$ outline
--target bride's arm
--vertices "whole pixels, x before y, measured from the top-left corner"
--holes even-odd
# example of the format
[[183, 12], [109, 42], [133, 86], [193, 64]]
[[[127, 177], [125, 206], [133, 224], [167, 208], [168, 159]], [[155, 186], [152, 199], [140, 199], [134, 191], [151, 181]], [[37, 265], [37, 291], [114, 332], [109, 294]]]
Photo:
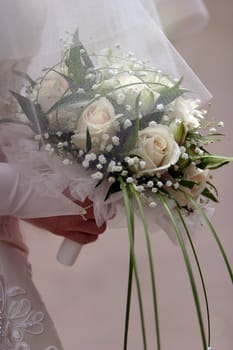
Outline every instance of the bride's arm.
[[[13, 349], [54, 350], [64, 350], [50, 316], [32, 280], [30, 266], [27, 259], [27, 248], [22, 239], [17, 219], [11, 216], [0, 216], [0, 312], [1, 316], [0, 341], [0, 349]], [[18, 173], [13, 171], [12, 167], [5, 163], [0, 163], [0, 215], [7, 215], [19, 211], [25, 204], [25, 198], [19, 197], [20, 179]]]
[[[18, 225], [18, 220], [9, 215], [21, 216], [34, 206], [35, 216], [37, 208], [35, 203], [42, 205], [57, 205], [48, 198], [52, 203], [47, 202], [45, 197], [43, 197], [44, 202], [36, 202], [42, 200], [29, 184], [24, 182], [14, 166], [4, 163], [0, 163], [0, 192], [1, 196], [0, 207], [0, 215], [5, 215], [0, 218], [0, 312], [3, 316], [0, 332], [1, 345], [6, 349], [10, 348], [14, 349], [19, 348], [38, 350], [61, 350], [63, 349], [53, 323], [39, 294], [32, 281], [30, 268], [27, 261], [27, 249], [22, 240]], [[69, 238], [74, 239], [84, 244], [95, 240], [99, 234], [103, 231], [104, 227], [98, 229], [96, 226], [92, 209], [87, 210], [86, 217], [87, 221], [83, 221], [81, 216], [71, 216], [30, 219], [33, 224]]]
[[[10, 215], [15, 217], [27, 219], [31, 223], [58, 235], [63, 236], [83, 244], [89, 243], [95, 241], [98, 237], [98, 235], [104, 231], [105, 225], [97, 227], [94, 217], [93, 209], [90, 202], [79, 203], [84, 207], [89, 207], [86, 211], [85, 217], [82, 215], [78, 215], [80, 211], [80, 206], [64, 196], [63, 194], [55, 198], [48, 195], [41, 189], [41, 192], [37, 191], [30, 182], [21, 175], [13, 165], [4, 163], [0, 163], [0, 192], [1, 196], [0, 207], [0, 216]], [[46, 215], [46, 211], [52, 213], [51, 208], [53, 209], [54, 213], [58, 212], [63, 214], [62, 216], [52, 215]], [[38, 213], [43, 213], [42, 207], [44, 207], [44, 217], [38, 217]]]
[[21, 172], [14, 164], [0, 163], [0, 192], [1, 196], [0, 207], [0, 216], [9, 215], [24, 219], [38, 217], [39, 212], [41, 217], [55, 216], [58, 212], [64, 215], [76, 215], [80, 213], [80, 206], [77, 205], [63, 195], [55, 192], [52, 195], [48, 193], [47, 187], [41, 182], [40, 186], [35, 186], [26, 175], [27, 174]]
[[[4, 222], [0, 226], [0, 311], [2, 311], [1, 318], [2, 327], [0, 330], [0, 348], [5, 350], [10, 349], [57, 350], [64, 350], [59, 337], [49, 314], [33, 282], [31, 275], [30, 267], [28, 263], [26, 253], [21, 249], [19, 249], [19, 244], [22, 244], [18, 237], [17, 228], [12, 223], [12, 219], [4, 218]], [[14, 237], [13, 241], [1, 240], [6, 233], [1, 232], [7, 230], [9, 235]]]

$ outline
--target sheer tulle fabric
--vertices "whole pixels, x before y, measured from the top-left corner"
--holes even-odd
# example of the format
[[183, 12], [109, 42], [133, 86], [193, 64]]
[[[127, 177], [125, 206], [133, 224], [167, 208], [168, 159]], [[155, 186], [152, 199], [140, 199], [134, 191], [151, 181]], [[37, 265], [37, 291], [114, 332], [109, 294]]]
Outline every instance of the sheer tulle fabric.
[[[108, 0], [90, 0], [86, 1], [72, 0], [61, 1], [55, 0], [44, 0], [40, 3], [43, 8], [43, 17], [41, 41], [40, 51], [30, 69], [40, 75], [39, 69], [54, 65], [59, 62], [61, 53], [61, 38], [71, 38], [72, 33], [79, 27], [80, 38], [90, 53], [99, 51], [107, 47], [114, 47], [116, 43], [120, 43], [123, 52], [133, 51], [138, 59], [149, 59], [153, 66], [177, 77], [184, 76], [184, 86], [189, 89], [205, 103], [210, 97], [209, 92], [174, 48], [166, 37], [162, 30], [155, 4], [150, 1], [130, 0], [117, 0], [113, 2]], [[4, 151], [9, 161], [17, 164], [20, 173], [25, 175], [33, 186], [34, 190], [42, 196], [56, 198], [56, 190], [61, 194], [68, 185], [74, 198], [83, 200], [87, 195], [93, 200], [95, 214], [98, 225], [112, 217], [115, 211], [115, 204], [119, 201], [119, 197], [112, 196], [110, 201], [103, 201], [108, 189], [105, 184], [96, 188], [96, 181], [88, 177], [86, 172], [81, 165], [76, 165], [65, 167], [55, 157], [51, 158], [48, 154], [38, 151], [38, 144], [29, 137], [27, 128], [22, 127], [21, 132], [19, 126], [10, 127], [3, 124], [2, 130], [5, 140]], [[67, 206], [64, 212], [64, 208], [67, 204], [67, 199], [61, 198], [60, 206], [53, 208], [57, 215], [64, 215], [70, 208], [70, 214], [74, 214], [74, 208]], [[29, 210], [24, 217], [37, 216], [45, 216], [52, 215], [51, 211], [46, 211], [37, 207], [36, 211], [32, 208], [33, 213]], [[25, 131], [25, 137], [21, 138]]]
[[[148, 59], [154, 67], [158, 68], [171, 75], [184, 78], [184, 85], [205, 103], [212, 97], [206, 88], [168, 40], [162, 29], [156, 4], [153, 0], [115, 0], [114, 2], [106, 0], [89, 0], [87, 1], [73, 0], [62, 1], [50, 0], [47, 3], [47, 14], [42, 37], [42, 43], [40, 52], [36, 61], [36, 67], [50, 66], [59, 62], [61, 50], [61, 38], [66, 38], [68, 33], [73, 34], [78, 27], [80, 32], [80, 38], [90, 53], [97, 52], [106, 47], [114, 47], [115, 43], [120, 43], [124, 52], [133, 51], [138, 59]], [[186, 6], [186, 9], [195, 13], [197, 4], [193, 3], [194, 6]], [[157, 5], [161, 7], [161, 11], [167, 9], [168, 5], [163, 7], [163, 1]], [[168, 16], [165, 12], [164, 16]], [[187, 13], [183, 13], [184, 17]]]
[[153, 6], [156, 5], [159, 16], [163, 29], [170, 40], [177, 40], [181, 39], [201, 30], [207, 25], [209, 18], [208, 12], [203, 0], [141, 0], [145, 7], [149, 9], [150, 13], [153, 13]]
[[83, 42], [90, 51], [98, 51], [104, 47], [112, 46], [119, 41], [122, 45], [125, 51], [133, 50], [139, 59], [149, 58], [153, 65], [175, 76], [183, 76], [185, 86], [195, 93], [204, 102], [208, 101], [210, 94], [193, 72], [167, 39], [161, 29], [160, 16], [165, 29], [179, 36], [181, 32], [193, 31], [197, 28], [202, 27], [208, 16], [202, 0], [126, 0], [117, 0], [113, 2], [105, 0], [90, 0], [86, 1], [76, 0], [44, 0], [38, 1], [34, 0], [6, 1], [1, 1], [0, 26], [0, 39], [1, 45], [0, 60], [17, 60], [27, 57], [34, 57], [39, 47], [40, 52], [35, 63], [31, 69], [36, 74], [40, 74], [40, 68], [60, 62], [61, 44], [60, 39], [66, 37], [67, 33], [73, 33], [78, 27], [80, 31], [80, 36]]
[[69, 186], [70, 177], [67, 177], [64, 171], [58, 168], [52, 169], [50, 165], [51, 159], [43, 152], [38, 151], [38, 146], [37, 142], [33, 141], [33, 135], [30, 128], [18, 125], [12, 128], [12, 124], [0, 124], [0, 148], [5, 157], [9, 160], [9, 164], [4, 163], [0, 163], [0, 191], [1, 195], [0, 210], [0, 216], [5, 215], [12, 215], [22, 218], [45, 217], [60, 215], [78, 215], [83, 213], [82, 208], [75, 204], [63, 194], [64, 190]]
[[41, 43], [40, 38], [40, 32], [45, 22], [47, 9], [45, 0], [38, 1], [36, 0], [1, 0], [0, 3], [1, 7], [0, 16], [0, 41], [1, 45], [0, 56], [0, 60], [18, 60], [23, 59], [26, 57], [31, 57], [35, 55]]

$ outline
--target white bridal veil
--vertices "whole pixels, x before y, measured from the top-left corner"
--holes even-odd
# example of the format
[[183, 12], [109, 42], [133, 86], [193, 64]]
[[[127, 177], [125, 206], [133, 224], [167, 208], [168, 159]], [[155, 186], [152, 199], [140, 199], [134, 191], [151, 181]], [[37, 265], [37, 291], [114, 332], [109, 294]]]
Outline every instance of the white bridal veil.
[[143, 2], [148, 3], [156, 3], [159, 16], [165, 32], [169, 39], [173, 40], [177, 40], [181, 38], [186, 37], [192, 34], [201, 30], [205, 27], [208, 22], [209, 17], [208, 12], [204, 3], [203, 0], [146, 0], [142, 0]]
[[[112, 1], [106, 0], [39, 0], [10, 0], [1, 2], [0, 25], [0, 39], [1, 43], [0, 62], [12, 61], [16, 63], [28, 57], [33, 57], [30, 70], [34, 78], [41, 75], [41, 69], [55, 65], [60, 61], [62, 40], [70, 37], [78, 27], [81, 40], [89, 53], [98, 52], [104, 48], [109, 47], [114, 48], [116, 44], [120, 44], [123, 52], [134, 52], [136, 58], [149, 60], [152, 66], [178, 78], [183, 77], [183, 85], [191, 91], [204, 103], [210, 99], [210, 95], [207, 89], [175, 49], [164, 34], [160, 20], [160, 14], [165, 27], [169, 31], [169, 23], [173, 23], [170, 27], [175, 28], [181, 19], [187, 18], [197, 26], [202, 26], [207, 19], [205, 9], [200, 0], [159, 0], [116, 0]], [[65, 173], [56, 163], [56, 171], [50, 168], [51, 160], [42, 155], [43, 151], [38, 153], [36, 141], [30, 141], [30, 131], [23, 126], [13, 127], [11, 123], [6, 124], [0, 123], [1, 145], [9, 160], [17, 166], [22, 176], [24, 175], [41, 196], [45, 195], [56, 197], [65, 204], [46, 211], [33, 210], [25, 213], [24, 217], [54, 215], [62, 215], [68, 212], [73, 214], [78, 212], [71, 203], [55, 191], [62, 192], [74, 177], [74, 172]], [[177, 12], [173, 10], [175, 2], [180, 5], [176, 7]], [[5, 89], [12, 88], [13, 84], [9, 84]], [[195, 14], [192, 20], [191, 12]], [[14, 74], [10, 76], [14, 81]], [[19, 138], [24, 135], [23, 141]], [[95, 209], [98, 211], [98, 202]]]
[[189, 89], [205, 103], [210, 99], [210, 95], [208, 91], [192, 70], [175, 49], [164, 33], [163, 28], [169, 33], [173, 33], [174, 38], [189, 33], [189, 27], [193, 31], [201, 27], [206, 23], [208, 16], [202, 1], [198, 0], [117, 0], [112, 1], [104, 0], [90, 0], [86, 1], [78, 0], [68, 0], [64, 1], [52, 0], [47, 0], [47, 9], [46, 22], [44, 26], [40, 53], [37, 58], [44, 57], [41, 61], [37, 61], [38, 65], [47, 63], [49, 65], [59, 62], [61, 46], [60, 39], [66, 37], [66, 33], [73, 33], [79, 27], [81, 41], [90, 52], [97, 52], [106, 47], [114, 47], [115, 43], [120, 43], [124, 52], [133, 51], [138, 59], [148, 59], [153, 66], [175, 76], [184, 78], [184, 85]]
[[113, 1], [101, 0], [68, 0], [64, 1], [60, 0], [9, 0], [1, 1], [0, 24], [0, 39], [1, 45], [0, 60], [17, 60], [29, 57], [37, 57], [37, 65], [33, 66], [35, 74], [40, 74], [39, 68], [53, 64], [60, 59], [61, 49], [61, 43], [60, 39], [66, 37], [67, 33], [73, 33], [78, 27], [80, 31], [80, 37], [85, 46], [92, 51], [98, 51], [104, 47], [112, 46], [119, 41], [125, 51], [133, 51], [139, 59], [149, 59], [154, 66], [176, 76], [184, 76], [184, 85], [192, 91], [204, 102], [210, 98], [210, 94], [177, 52], [164, 34], [163, 30], [173, 39], [181, 37], [203, 27], [208, 19], [208, 14], [202, 0], [117, 0]]

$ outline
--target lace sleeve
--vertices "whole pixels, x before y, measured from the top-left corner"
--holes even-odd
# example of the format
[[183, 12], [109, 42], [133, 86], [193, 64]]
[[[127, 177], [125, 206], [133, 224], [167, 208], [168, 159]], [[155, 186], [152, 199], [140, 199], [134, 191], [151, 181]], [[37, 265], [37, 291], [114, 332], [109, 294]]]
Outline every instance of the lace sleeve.
[[51, 319], [32, 281], [26, 256], [22, 251], [11, 245], [0, 241], [0, 350], [63, 350], [63, 349]]

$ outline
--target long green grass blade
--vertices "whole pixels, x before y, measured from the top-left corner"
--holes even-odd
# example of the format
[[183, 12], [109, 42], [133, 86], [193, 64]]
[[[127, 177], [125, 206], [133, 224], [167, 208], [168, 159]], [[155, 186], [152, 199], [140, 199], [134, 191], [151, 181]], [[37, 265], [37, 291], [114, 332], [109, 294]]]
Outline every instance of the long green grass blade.
[[197, 253], [195, 248], [189, 231], [182, 214], [181, 215], [181, 211], [177, 208], [177, 212], [179, 216], [187, 235], [193, 254], [196, 262], [200, 277], [203, 290], [206, 307], [207, 318], [208, 338], [208, 347], [210, 347], [211, 331], [210, 320], [210, 316], [208, 299], [207, 292], [205, 284], [204, 278], [199, 260]]
[[129, 267], [128, 280], [127, 296], [126, 309], [125, 321], [124, 334], [124, 342], [123, 349], [126, 350], [127, 350], [128, 344], [128, 332], [129, 328], [130, 312], [131, 305], [132, 287], [133, 269], [133, 263], [131, 253], [130, 255]]
[[[133, 271], [134, 267], [133, 262], [133, 257], [130, 249], [129, 267], [128, 278], [127, 298], [126, 307], [125, 323], [124, 332], [124, 342], [123, 349], [126, 350], [127, 350], [128, 344], [128, 337], [129, 323], [130, 315], [131, 301], [132, 291]], [[130, 217], [132, 232], [132, 237], [133, 243], [134, 245], [134, 217], [132, 201], [130, 199], [129, 203], [130, 207], [129, 206], [130, 213]]]
[[121, 189], [123, 193], [124, 202], [125, 206], [125, 210], [127, 219], [129, 238], [130, 244], [130, 254], [132, 258], [133, 269], [135, 278], [138, 299], [141, 324], [142, 331], [143, 345], [144, 350], [147, 350], [147, 345], [146, 334], [145, 323], [143, 307], [142, 296], [140, 282], [139, 277], [136, 260], [134, 249], [134, 235], [132, 221], [132, 214], [133, 200], [131, 196], [130, 198], [130, 192], [128, 188], [121, 177], [120, 176], [119, 180], [121, 184]]
[[147, 221], [145, 215], [145, 214], [141, 201], [140, 197], [137, 191], [136, 192], [132, 185], [131, 190], [133, 193], [136, 199], [140, 213], [144, 228], [145, 235], [148, 254], [150, 270], [152, 288], [153, 302], [154, 310], [155, 324], [156, 330], [155, 328], [156, 333], [157, 345], [157, 350], [161, 350], [161, 340], [160, 336], [159, 317], [158, 309], [157, 294], [156, 290], [155, 273], [154, 268], [153, 257], [151, 247], [150, 237], [148, 227]]
[[177, 237], [183, 256], [186, 267], [188, 274], [192, 290], [194, 300], [197, 313], [202, 341], [203, 346], [203, 350], [207, 350], [207, 344], [202, 314], [199, 298], [198, 292], [192, 268], [186, 247], [180, 230], [176, 220], [173, 214], [171, 209], [168, 204], [167, 201], [164, 196], [160, 193], [157, 194], [157, 195], [163, 205], [169, 216], [175, 230]]
[[188, 194], [184, 191], [182, 191], [182, 192], [189, 201], [194, 205], [206, 222], [208, 226], [216, 241], [224, 260], [228, 271], [230, 276], [231, 281], [233, 284], [233, 274], [230, 263], [228, 259], [222, 244], [214, 227], [210, 221], [206, 213], [205, 212], [197, 202]]

